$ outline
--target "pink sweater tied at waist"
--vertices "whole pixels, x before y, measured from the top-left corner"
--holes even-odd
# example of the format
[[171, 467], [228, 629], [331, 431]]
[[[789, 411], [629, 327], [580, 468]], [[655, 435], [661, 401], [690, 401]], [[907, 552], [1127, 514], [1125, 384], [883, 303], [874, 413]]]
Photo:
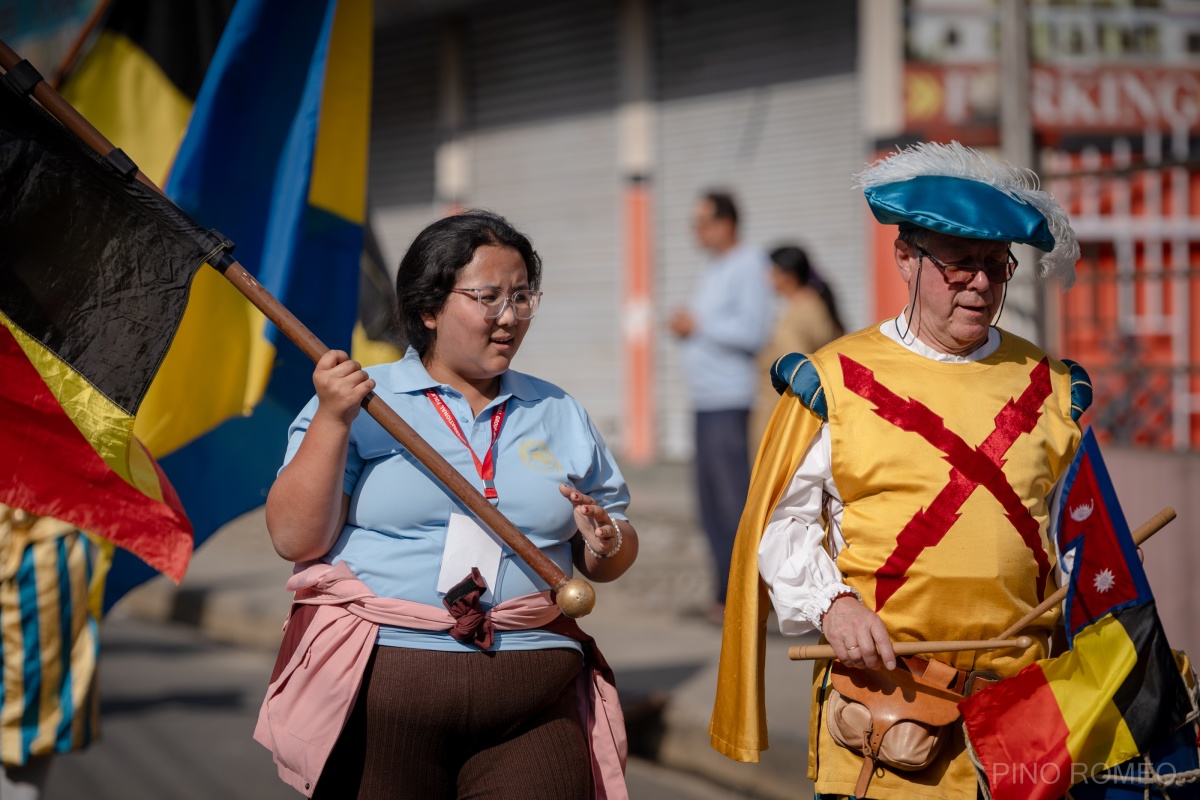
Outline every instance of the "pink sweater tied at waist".
[[286, 584], [295, 596], [280, 652], [254, 731], [254, 739], [272, 751], [281, 779], [310, 798], [325, 764], [352, 710], [381, 625], [431, 631], [451, 631], [456, 639], [489, 649], [493, 630], [543, 629], [571, 637], [584, 645], [585, 667], [576, 683], [577, 705], [590, 748], [594, 800], [629, 800], [624, 778], [627, 749], [625, 727], [612, 672], [592, 640], [571, 620], [562, 616], [548, 591], [503, 602], [484, 613], [479, 610], [477, 592], [449, 610], [410, 601], [378, 597], [343, 563], [332, 565], [320, 563], [299, 570]]

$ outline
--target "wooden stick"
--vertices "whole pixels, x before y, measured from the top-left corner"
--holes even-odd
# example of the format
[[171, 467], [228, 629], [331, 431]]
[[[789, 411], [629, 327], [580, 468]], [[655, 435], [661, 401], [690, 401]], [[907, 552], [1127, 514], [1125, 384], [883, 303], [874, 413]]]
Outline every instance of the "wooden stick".
[[[62, 124], [92, 149], [102, 155], [106, 155], [114, 149], [113, 145], [44, 80], [36, 85], [33, 91], [34, 98]], [[7, 72], [23, 59], [4, 42], [0, 39], [0, 66]], [[139, 170], [136, 176], [139, 181], [153, 190], [162, 194], [161, 190]]]
[[[1047, 612], [1057, 606], [1066, 596], [1069, 587], [1065, 586], [1057, 590], [1040, 604], [999, 635], [999, 638], [1008, 638], [1024, 630], [1027, 626]], [[1168, 506], [1153, 516], [1139, 527], [1132, 535], [1135, 544], [1139, 546], [1177, 517], [1174, 509]]]
[[[1067, 593], [1067, 587], [1062, 587], [995, 639], [975, 641], [909, 642], [892, 643], [896, 655], [914, 655], [930, 653], [972, 650], [1012, 648], [1026, 649], [1032, 645], [1032, 639], [1027, 636], [1013, 637], [1039, 617], [1060, 603]], [[1140, 545], [1176, 518], [1175, 509], [1166, 507], [1139, 527], [1132, 535], [1135, 544]], [[832, 645], [794, 646], [789, 648], [788, 655], [790, 660], [808, 660], [836, 657]]]
[[[1005, 649], [1009, 648], [1020, 649], [1027, 649], [1033, 645], [1033, 638], [1026, 636], [1013, 639], [1003, 638], [985, 640], [963, 641], [899, 642], [892, 643], [896, 656], [903, 656], [945, 652], [955, 652], [973, 650]], [[810, 660], [826, 658], [837, 658], [832, 645], [794, 646], [789, 648], [788, 657], [792, 660]]]
[[65, 77], [74, 66], [85, 43], [98, 26], [101, 20], [107, 12], [113, 0], [100, 0], [89, 15], [76, 37], [67, 53], [60, 62], [54, 75], [47, 80], [51, 88], [56, 90], [60, 88]]
[[[491, 529], [550, 586], [563, 613], [572, 618], [589, 614], [594, 604], [594, 591], [588, 583], [578, 578], [569, 580], [558, 566], [538, 548], [435, 450], [430, 446], [393, 410], [372, 392], [363, 400], [363, 407], [473, 513]], [[329, 349], [243, 267], [225, 253], [216, 268], [273, 323], [315, 362]], [[99, 154], [106, 155], [114, 149], [112, 144], [64, 99], [43, 80], [34, 88], [34, 97], [66, 127]], [[0, 66], [9, 71], [22, 59], [0, 39]], [[137, 179], [161, 194], [161, 190], [139, 170]]]

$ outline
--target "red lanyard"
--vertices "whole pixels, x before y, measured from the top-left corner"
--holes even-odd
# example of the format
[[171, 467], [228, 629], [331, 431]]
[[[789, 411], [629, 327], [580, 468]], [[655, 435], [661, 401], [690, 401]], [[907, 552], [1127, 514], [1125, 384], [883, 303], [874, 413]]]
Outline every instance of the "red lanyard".
[[498, 494], [494, 486], [495, 468], [493, 454], [506, 411], [506, 402], [495, 407], [492, 413], [490, 426], [492, 434], [491, 444], [482, 463], [474, 451], [450, 409], [438, 393], [431, 389], [425, 392], [445, 424], [467, 448], [471, 455], [479, 475], [484, 482], [484, 496], [493, 503], [498, 502]]

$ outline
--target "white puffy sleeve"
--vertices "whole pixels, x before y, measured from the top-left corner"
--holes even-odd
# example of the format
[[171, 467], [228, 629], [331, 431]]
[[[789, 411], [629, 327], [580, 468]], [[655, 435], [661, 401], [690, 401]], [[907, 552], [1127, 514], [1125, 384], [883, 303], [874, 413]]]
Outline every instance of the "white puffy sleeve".
[[[835, 561], [837, 553], [846, 545], [841, 533], [842, 504], [833, 481], [828, 426], [823, 427], [804, 457], [766, 527], [758, 551], [760, 574], [767, 586], [783, 634], [798, 635], [819, 629], [820, 619], [835, 598], [845, 594], [861, 596], [843, 582]], [[821, 513], [828, 509], [830, 533], [828, 547]]]

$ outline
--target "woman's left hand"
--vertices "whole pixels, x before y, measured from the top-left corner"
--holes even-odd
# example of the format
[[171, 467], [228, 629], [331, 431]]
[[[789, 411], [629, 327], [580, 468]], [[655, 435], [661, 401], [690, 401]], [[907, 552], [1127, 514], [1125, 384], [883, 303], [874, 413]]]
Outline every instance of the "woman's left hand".
[[615, 520], [602, 508], [595, 504], [594, 499], [577, 491], [574, 487], [564, 484], [559, 484], [560, 493], [572, 503], [575, 521], [578, 529], [593, 552], [598, 555], [604, 556], [616, 550], [620, 543], [621, 535], [617, 529]]

